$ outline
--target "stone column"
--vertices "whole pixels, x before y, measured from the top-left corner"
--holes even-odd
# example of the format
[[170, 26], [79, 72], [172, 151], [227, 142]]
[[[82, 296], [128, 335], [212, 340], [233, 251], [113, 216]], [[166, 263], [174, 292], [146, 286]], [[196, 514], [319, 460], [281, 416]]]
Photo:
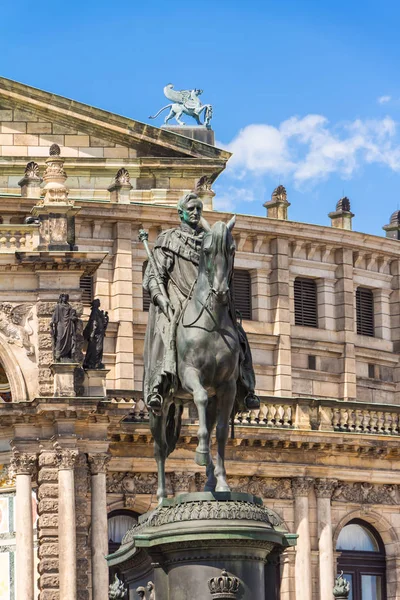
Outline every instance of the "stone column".
[[295, 528], [298, 535], [296, 550], [295, 571], [296, 600], [311, 600], [312, 596], [311, 548], [309, 520], [309, 502], [308, 497], [313, 484], [313, 479], [309, 477], [297, 477], [292, 480], [292, 487], [294, 498]]
[[16, 583], [17, 593], [16, 600], [34, 600], [34, 565], [33, 542], [32, 493], [31, 478], [36, 468], [36, 462], [37, 458], [35, 454], [21, 453], [15, 450], [10, 467], [16, 475], [16, 520], [17, 524], [16, 533], [16, 568], [17, 578]]
[[318, 528], [319, 550], [319, 580], [320, 600], [324, 600], [331, 597], [334, 584], [333, 543], [333, 539], [331, 515], [331, 500], [332, 494], [337, 484], [335, 479], [316, 479], [315, 486], [315, 490], [317, 498], [317, 512]]
[[108, 534], [107, 511], [106, 486], [106, 471], [110, 456], [106, 454], [94, 454], [89, 456], [89, 461], [91, 472], [91, 532], [92, 554], [92, 580], [93, 600], [108, 600], [108, 585], [109, 581], [108, 566], [105, 557], [108, 553]]
[[344, 341], [341, 374], [340, 399], [347, 400], [355, 399], [357, 395], [356, 390], [356, 365], [354, 341], [355, 331], [355, 288], [353, 280], [353, 253], [351, 249], [345, 248], [336, 251], [335, 258], [337, 266], [336, 273], [337, 280], [336, 287], [336, 331], [344, 331]]
[[78, 450], [56, 447], [59, 471], [58, 478], [59, 489], [58, 516], [59, 554], [60, 600], [77, 600], [77, 579], [76, 572], [77, 568], [76, 553], [76, 526], [75, 503], [74, 468], [78, 455]]

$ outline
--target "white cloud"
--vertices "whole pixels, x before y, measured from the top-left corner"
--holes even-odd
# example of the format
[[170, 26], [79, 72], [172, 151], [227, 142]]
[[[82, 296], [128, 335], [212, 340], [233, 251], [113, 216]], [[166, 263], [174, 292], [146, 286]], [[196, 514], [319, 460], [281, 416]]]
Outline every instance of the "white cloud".
[[228, 172], [233, 178], [242, 179], [248, 175], [257, 176], [271, 175], [285, 177], [286, 181], [292, 179], [296, 187], [324, 179], [334, 173], [343, 178], [350, 178], [362, 164], [381, 163], [396, 171], [400, 171], [400, 142], [397, 138], [397, 124], [390, 118], [362, 120], [358, 119], [350, 122], [331, 125], [325, 116], [309, 114], [302, 118], [295, 116], [284, 121], [277, 127], [267, 124], [253, 124], [242, 129], [232, 141], [224, 147], [234, 154], [228, 164]]
[[391, 99], [392, 99], [390, 95], [384, 95], [379, 97], [378, 96], [377, 102], [380, 104], [385, 104], [391, 101]]

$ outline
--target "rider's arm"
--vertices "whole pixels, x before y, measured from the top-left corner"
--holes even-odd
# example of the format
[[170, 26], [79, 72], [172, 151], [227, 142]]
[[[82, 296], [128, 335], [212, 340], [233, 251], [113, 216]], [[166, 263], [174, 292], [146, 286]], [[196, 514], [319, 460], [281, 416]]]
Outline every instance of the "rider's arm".
[[[173, 255], [167, 250], [157, 246], [154, 250], [153, 256], [164, 284], [167, 288], [170, 268], [171, 270], [173, 263]], [[157, 300], [161, 293], [157, 279], [152, 270], [150, 262], [147, 267], [143, 281], [143, 287], [147, 290], [150, 295], [151, 299], [154, 304], [158, 304]]]

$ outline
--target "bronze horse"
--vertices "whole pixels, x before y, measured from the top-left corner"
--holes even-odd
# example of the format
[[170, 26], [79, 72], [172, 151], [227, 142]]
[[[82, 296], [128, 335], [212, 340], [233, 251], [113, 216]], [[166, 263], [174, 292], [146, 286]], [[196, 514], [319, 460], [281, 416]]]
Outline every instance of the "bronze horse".
[[[235, 223], [235, 216], [228, 223], [218, 222], [211, 227], [203, 220], [202, 224], [206, 232], [201, 245], [198, 275], [191, 294], [182, 309], [177, 326], [176, 346], [177, 354], [177, 368], [180, 385], [177, 390], [164, 399], [160, 415], [150, 413], [150, 426], [154, 438], [155, 454], [158, 470], [158, 485], [157, 496], [159, 500], [166, 497], [165, 472], [165, 460], [175, 449], [180, 433], [183, 404], [192, 399], [197, 407], [199, 423], [198, 438], [195, 460], [198, 465], [207, 467], [207, 480], [205, 491], [229, 491], [224, 461], [226, 445], [229, 433], [229, 422], [235, 400], [239, 366], [239, 341], [230, 287], [233, 272], [235, 245], [231, 232]], [[211, 456], [211, 435], [216, 425], [217, 453], [215, 466]]]

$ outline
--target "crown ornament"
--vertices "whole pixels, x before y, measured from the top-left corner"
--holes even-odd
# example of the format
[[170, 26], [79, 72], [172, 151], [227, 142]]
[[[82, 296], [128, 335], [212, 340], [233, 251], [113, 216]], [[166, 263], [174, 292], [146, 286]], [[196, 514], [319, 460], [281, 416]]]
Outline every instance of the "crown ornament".
[[208, 580], [208, 586], [213, 599], [214, 600], [236, 600], [236, 595], [239, 589], [240, 583], [239, 579], [236, 577], [228, 575], [227, 571], [224, 569], [220, 575], [212, 578]]

